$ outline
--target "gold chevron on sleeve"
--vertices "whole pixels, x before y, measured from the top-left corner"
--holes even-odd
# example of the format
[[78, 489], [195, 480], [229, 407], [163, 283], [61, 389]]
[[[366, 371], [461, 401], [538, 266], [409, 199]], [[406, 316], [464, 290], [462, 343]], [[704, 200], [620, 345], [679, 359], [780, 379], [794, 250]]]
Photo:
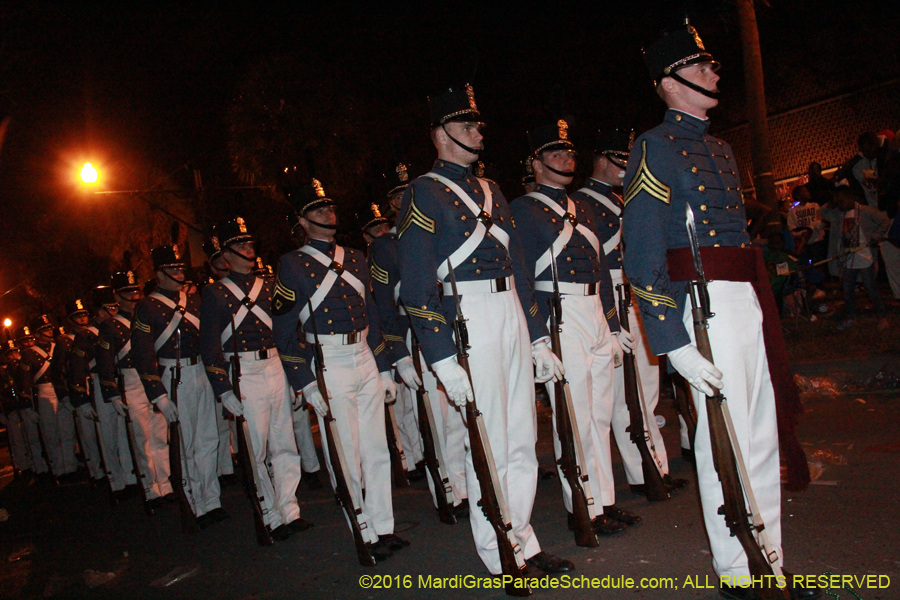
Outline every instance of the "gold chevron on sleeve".
[[539, 309], [537, 302], [535, 302], [532, 306], [529, 311], [529, 313], [532, 317], [537, 316]]
[[282, 361], [294, 363], [301, 363], [306, 364], [306, 359], [302, 357], [291, 356], [285, 354], [279, 353], [280, 358]]
[[673, 308], [677, 308], [675, 300], [665, 295], [653, 294], [632, 285], [632, 289], [635, 295], [647, 302], [649, 302], [655, 306], [661, 304]]
[[425, 319], [430, 321], [433, 320], [437, 321], [443, 324], [447, 324], [445, 318], [439, 313], [408, 306], [406, 308], [408, 314], [414, 317]]
[[377, 356], [384, 350], [386, 346], [385, 342], [382, 342], [381, 344], [376, 347], [373, 351], [373, 356]]
[[384, 339], [387, 341], [397, 342], [404, 343], [405, 341], [402, 337], [388, 334], [383, 334]]
[[414, 224], [426, 231], [433, 234], [435, 233], [435, 221], [427, 216], [419, 210], [415, 203], [414, 194], [414, 188], [410, 187], [410, 203], [406, 213], [398, 229], [398, 239], [409, 227]]
[[373, 259], [371, 263], [370, 269], [370, 273], [372, 280], [385, 285], [389, 285], [389, 276], [388, 272], [377, 265]]
[[280, 278], [276, 278], [275, 293], [281, 296], [287, 300], [292, 302], [296, 300], [296, 293], [285, 286], [281, 283]]
[[659, 200], [668, 205], [671, 199], [671, 189], [656, 178], [650, 170], [647, 164], [647, 143], [644, 139], [642, 142], [642, 157], [637, 172], [631, 182], [624, 194], [624, 203], [625, 205], [642, 191], [647, 192], [650, 196]]
[[616, 309], [615, 308], [611, 308], [606, 314], [606, 319], [608, 320], [612, 318], [616, 313]]
[[205, 369], [208, 373], [215, 375], [219, 375], [227, 378], [227, 374], [224, 369], [213, 366], [206, 366]]

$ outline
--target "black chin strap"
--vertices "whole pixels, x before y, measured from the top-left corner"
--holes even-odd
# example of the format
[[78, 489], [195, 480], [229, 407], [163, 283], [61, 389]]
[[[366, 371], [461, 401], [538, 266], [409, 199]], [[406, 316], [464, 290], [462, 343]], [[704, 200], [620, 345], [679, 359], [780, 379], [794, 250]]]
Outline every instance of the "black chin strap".
[[475, 149], [463, 144], [451, 135], [444, 125], [442, 123], [441, 127], [449, 138], [460, 147], [470, 153], [474, 154], [478, 156], [482, 150], [478, 149]]
[[675, 72], [671, 72], [668, 76], [672, 78], [687, 87], [703, 95], [713, 99], [719, 99], [719, 91], [711, 91], [685, 79]]
[[250, 258], [231, 247], [227, 247], [228, 251], [238, 256], [249, 263], [256, 264], [255, 258]]
[[161, 269], [161, 271], [165, 277], [172, 281], [173, 282], [183, 287], [185, 285], [185, 281], [180, 281], [171, 276], [166, 269]]
[[333, 225], [321, 223], [305, 217], [307, 221], [321, 228], [330, 230], [335, 232], [338, 228], [337, 225]]
[[623, 163], [609, 155], [605, 155], [608, 161], [612, 164], [620, 169], [625, 170], [627, 169], [627, 164]]
[[543, 167], [556, 174], [562, 177], [574, 177], [576, 173], [573, 171], [560, 171], [551, 167], [545, 163], [542, 162]]

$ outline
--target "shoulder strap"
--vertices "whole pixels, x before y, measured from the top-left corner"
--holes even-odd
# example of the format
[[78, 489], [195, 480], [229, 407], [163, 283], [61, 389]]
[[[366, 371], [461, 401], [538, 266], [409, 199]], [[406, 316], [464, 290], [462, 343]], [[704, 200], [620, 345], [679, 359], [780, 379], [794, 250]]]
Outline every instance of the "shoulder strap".
[[[257, 277], [249, 293], [245, 294], [242, 289], [229, 278], [225, 277], [220, 281], [235, 297], [241, 305], [234, 317], [234, 330], [237, 331], [244, 320], [251, 311], [271, 330], [273, 327], [271, 316], [266, 313], [263, 309], [255, 303], [263, 287], [264, 282], [261, 278]], [[230, 322], [222, 332], [220, 338], [223, 345], [232, 335]]]
[[563, 228], [556, 240], [552, 243], [550, 248], [537, 260], [535, 267], [535, 279], [550, 266], [551, 260], [559, 255], [564, 246], [568, 243], [576, 230], [586, 238], [598, 256], [601, 248], [599, 240], [594, 233], [583, 225], [578, 223], [575, 214], [576, 209], [574, 201], [567, 197], [567, 208], [565, 212], [559, 204], [540, 192], [532, 192], [527, 195], [544, 204], [552, 210], [559, 216], [563, 218]]
[[[316, 291], [310, 298], [313, 313], [327, 296], [339, 277], [348, 282], [360, 296], [365, 297], [365, 287], [359, 279], [352, 274], [344, 270], [343, 263], [345, 253], [343, 248], [337, 244], [335, 248], [335, 255], [333, 260], [317, 249], [309, 245], [304, 245], [299, 251], [311, 257], [327, 268], [328, 272]], [[305, 324], [312, 314], [308, 305], [301, 310], [300, 317], [301, 324]]]
[[51, 343], [51, 347], [49, 353], [43, 351], [43, 349], [36, 345], [32, 347], [37, 353], [45, 359], [42, 365], [36, 373], [34, 377], [34, 382], [40, 381], [39, 380], [49, 368], [55, 347], [55, 343]]
[[[117, 364], [123, 360], [127, 356], [131, 349], [131, 341], [130, 334], [126, 342], [116, 355], [116, 362]], [[130, 332], [132, 322], [120, 314], [117, 314], [114, 318], [127, 328]]]

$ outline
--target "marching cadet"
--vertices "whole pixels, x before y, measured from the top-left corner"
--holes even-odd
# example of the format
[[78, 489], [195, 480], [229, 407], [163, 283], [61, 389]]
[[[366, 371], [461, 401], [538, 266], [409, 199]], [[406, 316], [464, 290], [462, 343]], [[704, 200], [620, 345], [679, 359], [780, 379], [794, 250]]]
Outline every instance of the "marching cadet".
[[31, 320], [30, 331], [36, 342], [23, 350], [19, 369], [21, 386], [20, 391], [21, 395], [36, 405], [40, 420], [39, 425], [53, 475], [58, 479], [75, 473], [78, 465], [75, 455], [74, 408], [68, 400], [60, 402], [54, 383], [52, 366], [55, 352], [54, 327], [47, 315], [41, 315]]
[[[230, 517], [221, 506], [219, 483], [217, 477], [217, 456], [219, 440], [214, 412], [215, 398], [201, 360], [200, 319], [200, 297], [185, 293], [186, 265], [175, 246], [166, 245], [153, 248], [151, 254], [156, 275], [156, 289], [136, 305], [131, 340], [134, 365], [143, 385], [146, 396], [167, 423], [179, 422], [183, 447], [182, 461], [190, 491], [188, 495], [198, 526], [203, 529]], [[172, 401], [172, 387], [177, 363], [181, 366], [181, 376], [176, 403]], [[167, 458], [156, 466], [161, 472], [157, 476], [168, 478], [171, 466]], [[164, 424], [155, 415], [152, 422], [154, 429]]]
[[[596, 218], [588, 203], [568, 198], [565, 188], [572, 180], [576, 163], [575, 145], [568, 139], [568, 126], [565, 120], [560, 120], [534, 128], [528, 134], [536, 185], [534, 191], [514, 201], [511, 207], [519, 236], [530, 241], [524, 247], [526, 268], [533, 270], [538, 311], [543, 321], [548, 323], [550, 315], [549, 304], [554, 290], [551, 261], [557, 264], [559, 292], [564, 296], [561, 319], [565, 324], [560, 331], [562, 358], [568, 365], [567, 375], [585, 459], [584, 472], [593, 483], [591, 491], [602, 500], [602, 512], [599, 504], [595, 505], [594, 529], [599, 534], [608, 535], [622, 531], [626, 526], [639, 522], [640, 518], [616, 506], [610, 447], [610, 425], [613, 414], [614, 392], [614, 367], [622, 364], [622, 345], [631, 346], [631, 336], [619, 327], [608, 265], [600, 242], [593, 231]], [[571, 489], [565, 478], [561, 476], [564, 504], [568, 513], [569, 528], [574, 529]], [[546, 387], [555, 411], [555, 386], [548, 383]], [[554, 427], [554, 448], [558, 459], [561, 455], [561, 446]]]
[[[132, 335], [135, 309], [141, 298], [141, 293], [133, 272], [116, 272], [111, 278], [111, 285], [120, 308], [113, 317], [100, 323], [99, 330], [99, 340], [96, 358], [104, 400], [112, 404], [124, 419], [127, 411], [133, 427], [138, 476], [150, 506], [154, 508], [163, 503], [163, 497], [173, 493], [169, 477], [168, 431], [166, 420], [162, 413], [153, 410], [135, 365], [132, 347]], [[118, 375], [122, 377], [123, 389], [119, 388]]]
[[[415, 376], [409, 385], [404, 381], [397, 364], [393, 366], [399, 378], [395, 377], [397, 388], [397, 398], [394, 405], [394, 413], [401, 446], [405, 457], [406, 476], [409, 481], [418, 481], [425, 477], [422, 446], [420, 432], [418, 427], [415, 394], [421, 383]], [[374, 203], [371, 206], [373, 217], [363, 228], [363, 236], [368, 245], [367, 262], [371, 276], [374, 257], [376, 240], [383, 240], [379, 247], [396, 244], [396, 227], [392, 228], [389, 220], [382, 216], [378, 204]], [[406, 345], [405, 337], [391, 332], [390, 326], [385, 327], [386, 316], [382, 311], [389, 311], [390, 316], [399, 317], [398, 311], [392, 290], [388, 293], [383, 291], [381, 295], [386, 301], [382, 302], [376, 295], [376, 282], [373, 275], [371, 281], [371, 289], [378, 308], [380, 323], [386, 341], [393, 345]], [[407, 355], [401, 359], [403, 372], [408, 376], [414, 371], [411, 358]], [[392, 248], [394, 257], [396, 264], [396, 251]], [[402, 191], [396, 194], [402, 199]]]
[[[397, 361], [383, 337], [370, 289], [366, 261], [361, 252], [335, 244], [337, 221], [332, 200], [317, 179], [290, 199], [295, 207], [297, 221], [306, 233], [307, 243], [299, 249], [279, 258], [274, 304], [276, 342], [292, 389], [314, 408], [321, 418], [327, 413], [325, 401], [318, 389], [312, 368], [313, 318], [327, 366], [325, 374], [331, 412], [336, 421], [344, 453], [348, 460], [349, 487], [362, 511], [357, 517], [373, 558], [381, 562], [410, 543], [395, 534], [391, 490], [390, 460], [384, 424], [384, 403], [396, 400], [396, 389], [390, 371], [391, 364]], [[332, 486], [336, 488], [335, 475], [328, 460]], [[403, 355], [406, 347], [399, 345], [395, 349]]]
[[[693, 385], [698, 431], [707, 431], [708, 417], [703, 395], [721, 389], [729, 404], [737, 441], [747, 466], [751, 486], [779, 565], [783, 562], [780, 500], [779, 437], [787, 456], [789, 480], [793, 480], [793, 429], [788, 423], [776, 424], [776, 402], [781, 402], [788, 420], [796, 418], [801, 406], [787, 368], [777, 308], [773, 314], [760, 308], [775, 307], [767, 277], [756, 278], [761, 261], [758, 250], [751, 247], [741, 196], [741, 184], [732, 148], [723, 141], [709, 135], [707, 112], [718, 104], [717, 65], [692, 26], [686, 25], [667, 32], [644, 52], [644, 59], [658, 94], [668, 108], [663, 123], [641, 135], [633, 146], [625, 176], [623, 239], [625, 246], [624, 267], [641, 310], [649, 345], [656, 355], [666, 354], [670, 364]], [[719, 577], [749, 577], [747, 555], [719, 512], [724, 496], [714, 464], [709, 435], [696, 435], [695, 452], [701, 503], [715, 570]], [[685, 294], [685, 282], [696, 279], [685, 222], [687, 205], [693, 210], [714, 319], [709, 320], [709, 337], [716, 365], [705, 359], [695, 346], [691, 310]], [[729, 599], [755, 598], [754, 589], [720, 583], [720, 594]], [[822, 590], [792, 588], [794, 598], [817, 598]], [[802, 450], [798, 454], [805, 467]]]
[[[88, 325], [89, 314], [80, 298], [65, 303], [66, 316], [65, 329], [56, 339], [55, 359], [50, 368], [57, 372], [53, 379], [60, 382], [60, 386], [65, 385], [65, 397], [70, 402], [75, 395], [70, 384], [71, 379], [69, 369], [76, 333]], [[93, 485], [101, 481], [105, 475], [103, 470], [101, 453], [99, 449], [94, 421], [88, 417], [84, 416], [84, 408], [80, 411], [75, 409], [74, 418], [77, 437], [88, 474], [89, 482]]]
[[[301, 477], [301, 466], [292, 427], [290, 395], [285, 392], [286, 379], [279, 359], [272, 327], [272, 284], [251, 273], [256, 265], [255, 242], [243, 219], [239, 217], [215, 227], [214, 240], [231, 266], [230, 275], [205, 288], [201, 310], [201, 339], [204, 364], [215, 394], [232, 415], [244, 417], [248, 423], [263, 500], [263, 510], [275, 541], [284, 541], [294, 534], [307, 529], [312, 525], [301, 517], [295, 493]], [[241, 379], [241, 399], [236, 396], [229, 378], [228, 363], [236, 349], [239, 358]], [[272, 469], [271, 478], [266, 464], [267, 457]]]
[[40, 417], [33, 401], [33, 394], [24, 394], [22, 385], [23, 369], [21, 362], [21, 356], [25, 349], [32, 347], [36, 342], [29, 326], [23, 326], [17, 330], [15, 340], [18, 355], [12, 368], [16, 393], [21, 397], [22, 405], [21, 414], [25, 432], [25, 436], [34, 467], [35, 475], [44, 475], [51, 477], [49, 461], [43, 450], [42, 434], [40, 430]]
[[[450, 88], [430, 98], [431, 138], [439, 154], [432, 171], [412, 181], [405, 192], [398, 231], [401, 286], [400, 295], [427, 361], [443, 385], [450, 400], [462, 407], [477, 395], [504, 496], [508, 502], [512, 526], [528, 566], [551, 574], [575, 569], [573, 563], [542, 551], [530, 522], [537, 482], [534, 375], [532, 359], [540, 382], [562, 374], [561, 362], [550, 352], [546, 327], [540, 318], [530, 275], [523, 262], [523, 251], [506, 201], [497, 186], [475, 178], [471, 169], [483, 147], [482, 124], [471, 85]], [[492, 575], [502, 573], [495, 532], [481, 510], [469, 513], [477, 552]], [[455, 318], [455, 304], [449, 277], [452, 267], [470, 335], [470, 361], [474, 395], [467, 372], [457, 361], [457, 349], [449, 323]], [[482, 495], [468, 447], [466, 459], [467, 490], [471, 503], [476, 505]]]
[[[217, 474], [220, 479], [220, 484], [226, 485], [236, 481], [232, 448], [237, 448], [236, 439], [236, 432], [234, 428], [234, 420], [226, 417], [224, 407], [217, 402], [214, 409], [219, 440], [217, 456]], [[209, 239], [203, 245], [203, 249], [208, 258], [207, 262], [209, 274], [212, 280], [206, 284], [213, 283], [222, 279], [230, 273], [230, 266], [222, 253], [217, 241]], [[201, 290], [201, 295], [203, 292], [204, 286]]]
[[119, 308], [113, 289], [108, 286], [99, 286], [92, 290], [91, 305], [93, 317], [85, 327], [76, 333], [69, 362], [69, 388], [73, 394], [72, 401], [81, 417], [92, 420], [92, 426], [99, 429], [97, 434], [105, 472], [112, 494], [113, 502], [124, 499], [131, 494], [125, 487], [137, 484], [129, 449], [125, 421], [114, 405], [103, 398], [96, 356], [100, 344], [99, 329], [103, 322], [113, 319]]
[[32, 460], [32, 450], [29, 445], [26, 434], [25, 421], [29, 418], [22, 413], [31, 405], [18, 393], [16, 380], [18, 367], [21, 357], [14, 340], [7, 340], [3, 348], [2, 363], [0, 363], [0, 404], [2, 408], [0, 415], [0, 421], [7, 428], [11, 457], [17, 478], [26, 482], [30, 481], [34, 473], [34, 464]]
[[[592, 175], [583, 187], [571, 195], [573, 199], [587, 203], [593, 210], [595, 218], [591, 228], [601, 243], [610, 269], [613, 289], [625, 281], [622, 268], [621, 217], [624, 206], [621, 197], [614, 189], [621, 188], [634, 133], [615, 129], [602, 131], [595, 140]], [[659, 361], [650, 349], [645, 336], [639, 310], [631, 309], [629, 313], [628, 328], [635, 340], [633, 350], [639, 382], [639, 391], [643, 399], [645, 427], [650, 436], [649, 445], [669, 488], [679, 489], [687, 483], [684, 479], [670, 478], [666, 450], [655, 416], [655, 409], [658, 403], [660, 386]], [[633, 493], [645, 495], [641, 456], [626, 429], [631, 423], [625, 399], [624, 367], [616, 367], [614, 381], [614, 403], [612, 419], [612, 428], [624, 465], [627, 479]]]

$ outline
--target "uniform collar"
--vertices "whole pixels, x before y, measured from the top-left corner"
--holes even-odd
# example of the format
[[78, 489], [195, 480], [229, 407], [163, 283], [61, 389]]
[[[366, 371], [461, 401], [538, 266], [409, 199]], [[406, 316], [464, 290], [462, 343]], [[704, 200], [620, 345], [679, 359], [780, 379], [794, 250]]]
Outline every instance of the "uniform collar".
[[665, 121], [675, 125], [699, 135], [704, 135], [708, 129], [709, 125], [709, 119], [702, 119], [683, 111], [675, 109], [667, 109], [665, 117]]
[[587, 186], [591, 189], [596, 191], [605, 196], [609, 197], [612, 192], [612, 186], [609, 184], [596, 179], [592, 177], [588, 179]]
[[535, 188], [535, 192], [541, 193], [558, 202], [564, 202], [566, 198], [566, 191], [565, 189], [541, 183]]
[[245, 274], [235, 272], [231, 271], [228, 276], [229, 279], [238, 284], [246, 283], [246, 282], [254, 280], [256, 277], [252, 272]]
[[158, 286], [156, 292], [172, 300], [177, 300], [180, 296], [180, 292], [169, 290]]
[[471, 176], [471, 166], [464, 166], [441, 159], [437, 159], [434, 164], [432, 171], [449, 179], [454, 180], [465, 180]]
[[320, 251], [329, 255], [333, 253], [336, 246], [336, 241], [327, 242], [327, 241], [312, 238], [307, 241], [308, 245]]

